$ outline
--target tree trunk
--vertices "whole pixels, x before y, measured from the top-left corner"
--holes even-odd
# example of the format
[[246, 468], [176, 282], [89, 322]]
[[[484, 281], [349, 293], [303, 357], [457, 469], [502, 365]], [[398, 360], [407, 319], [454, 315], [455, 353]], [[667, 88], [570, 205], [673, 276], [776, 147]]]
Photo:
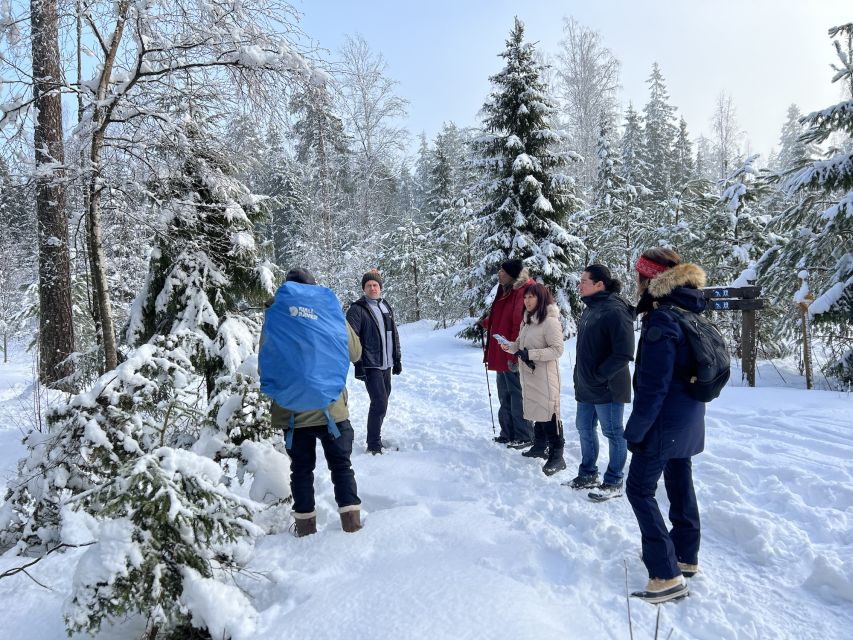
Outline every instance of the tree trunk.
[[38, 114], [34, 129], [35, 162], [37, 175], [36, 182], [36, 207], [38, 226], [39, 260], [40, 331], [39, 376], [43, 383], [50, 385], [69, 375], [72, 370], [70, 363], [64, 362], [74, 349], [68, 232], [65, 211], [64, 158], [61, 93], [61, 75], [58, 39], [58, 17], [56, 0], [31, 0], [33, 92]]
[[99, 168], [91, 178], [88, 189], [88, 213], [86, 223], [89, 251], [89, 259], [96, 312], [95, 316], [96, 324], [100, 330], [104, 353], [104, 364], [106, 372], [117, 367], [117, 350], [109, 290], [106, 275], [106, 262], [103, 250], [101, 227], [100, 176]]
[[90, 266], [92, 273], [92, 280], [101, 326], [104, 354], [104, 364], [107, 371], [117, 367], [117, 348], [110, 297], [106, 274], [106, 260], [104, 254], [101, 227], [101, 197], [102, 187], [100, 154], [103, 147], [106, 130], [109, 123], [109, 115], [107, 109], [103, 104], [107, 97], [107, 91], [119, 44], [121, 40], [129, 7], [129, 0], [123, 0], [118, 4], [116, 25], [104, 63], [97, 93], [97, 101], [93, 115], [93, 131], [90, 152], [90, 158], [92, 174], [88, 183], [87, 194], [87, 233], [89, 242]]
[[[86, 249], [86, 257], [89, 274], [87, 285], [87, 293], [91, 296], [89, 300], [89, 311], [93, 319], [96, 344], [101, 346], [103, 333], [100, 315], [100, 305], [96, 291], [93, 286], [95, 278], [95, 266], [91, 258], [91, 244], [87, 222]], [[77, 83], [82, 86], [83, 79], [82, 74], [82, 56], [83, 48], [82, 25], [83, 17], [82, 0], [76, 0], [75, 5], [76, 17], [75, 21], [76, 31], [76, 49]], [[84, 121], [84, 105], [82, 92], [77, 92], [77, 120], [79, 125]], [[89, 209], [88, 202], [88, 187], [84, 184], [81, 189], [83, 202], [82, 210], [88, 213]], [[81, 149], [79, 158], [81, 169], [87, 164], [87, 159], [85, 149]], [[104, 372], [101, 367], [100, 373]]]

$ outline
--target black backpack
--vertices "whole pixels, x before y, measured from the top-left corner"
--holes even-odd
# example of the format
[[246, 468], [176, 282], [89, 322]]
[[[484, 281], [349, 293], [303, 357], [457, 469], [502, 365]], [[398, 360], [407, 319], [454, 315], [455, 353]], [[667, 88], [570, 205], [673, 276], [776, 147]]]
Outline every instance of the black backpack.
[[730, 378], [731, 359], [723, 337], [716, 325], [703, 315], [672, 305], [661, 305], [661, 307], [671, 309], [674, 313], [685, 335], [694, 360], [693, 369], [683, 374], [687, 382], [686, 391], [693, 398], [702, 402], [708, 402], [717, 398]]

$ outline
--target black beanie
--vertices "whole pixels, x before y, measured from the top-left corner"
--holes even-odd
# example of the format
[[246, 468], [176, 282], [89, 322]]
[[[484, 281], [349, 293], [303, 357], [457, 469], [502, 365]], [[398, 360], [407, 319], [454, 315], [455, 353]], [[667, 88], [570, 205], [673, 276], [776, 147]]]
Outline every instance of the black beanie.
[[366, 283], [372, 280], [377, 282], [381, 288], [383, 284], [381, 276], [378, 270], [373, 270], [369, 271], [362, 276], [361, 285], [362, 291]]
[[289, 282], [296, 282], [315, 286], [316, 282], [312, 274], [308, 270], [301, 268], [293, 268], [287, 272], [285, 280]]
[[514, 279], [518, 278], [523, 268], [523, 264], [521, 260], [517, 259], [510, 259], [501, 263], [501, 269]]

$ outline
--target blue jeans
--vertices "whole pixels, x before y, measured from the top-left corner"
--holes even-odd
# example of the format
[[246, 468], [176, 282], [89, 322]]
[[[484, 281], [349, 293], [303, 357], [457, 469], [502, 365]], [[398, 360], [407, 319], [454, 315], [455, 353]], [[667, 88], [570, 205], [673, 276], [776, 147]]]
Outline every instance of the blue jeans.
[[316, 461], [316, 441], [320, 440], [331, 476], [337, 506], [342, 507], [360, 504], [354, 473], [350, 461], [354, 435], [349, 419], [336, 423], [341, 435], [336, 439], [330, 434], [326, 425], [310, 427], [301, 427], [294, 429], [291, 448], [286, 450], [291, 460], [291, 490], [293, 497], [293, 511], [299, 513], [310, 513], [315, 510], [314, 488], [313, 484]]
[[533, 437], [533, 428], [531, 422], [524, 419], [523, 414], [523, 400], [519, 372], [497, 372], [497, 389], [500, 406], [498, 413], [502, 436], [514, 441], [531, 441]]
[[624, 438], [623, 417], [624, 403], [613, 403], [597, 404], [577, 402], [576, 427], [579, 433], [582, 458], [579, 468], [578, 476], [593, 476], [598, 475], [597, 461], [599, 452], [599, 443], [596, 425], [600, 421], [603, 433], [609, 442], [609, 463], [602, 481], [607, 484], [616, 484], [622, 482], [627, 455], [627, 443]]

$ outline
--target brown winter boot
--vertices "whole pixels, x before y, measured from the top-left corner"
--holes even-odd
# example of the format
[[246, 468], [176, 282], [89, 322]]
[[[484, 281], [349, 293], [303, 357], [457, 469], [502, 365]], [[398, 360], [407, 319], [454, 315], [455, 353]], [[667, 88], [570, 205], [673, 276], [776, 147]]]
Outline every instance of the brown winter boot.
[[672, 578], [664, 579], [650, 578], [644, 591], [633, 592], [631, 595], [652, 604], [656, 604], [682, 598], [688, 595], [688, 588], [682, 576], [679, 575]]
[[339, 508], [339, 512], [341, 520], [342, 528], [345, 532], [352, 533], [356, 532], [362, 528], [360, 517], [360, 505], [351, 505]]
[[302, 537], [317, 533], [316, 522], [316, 510], [309, 513], [293, 513], [294, 519], [294, 533], [295, 537]]

